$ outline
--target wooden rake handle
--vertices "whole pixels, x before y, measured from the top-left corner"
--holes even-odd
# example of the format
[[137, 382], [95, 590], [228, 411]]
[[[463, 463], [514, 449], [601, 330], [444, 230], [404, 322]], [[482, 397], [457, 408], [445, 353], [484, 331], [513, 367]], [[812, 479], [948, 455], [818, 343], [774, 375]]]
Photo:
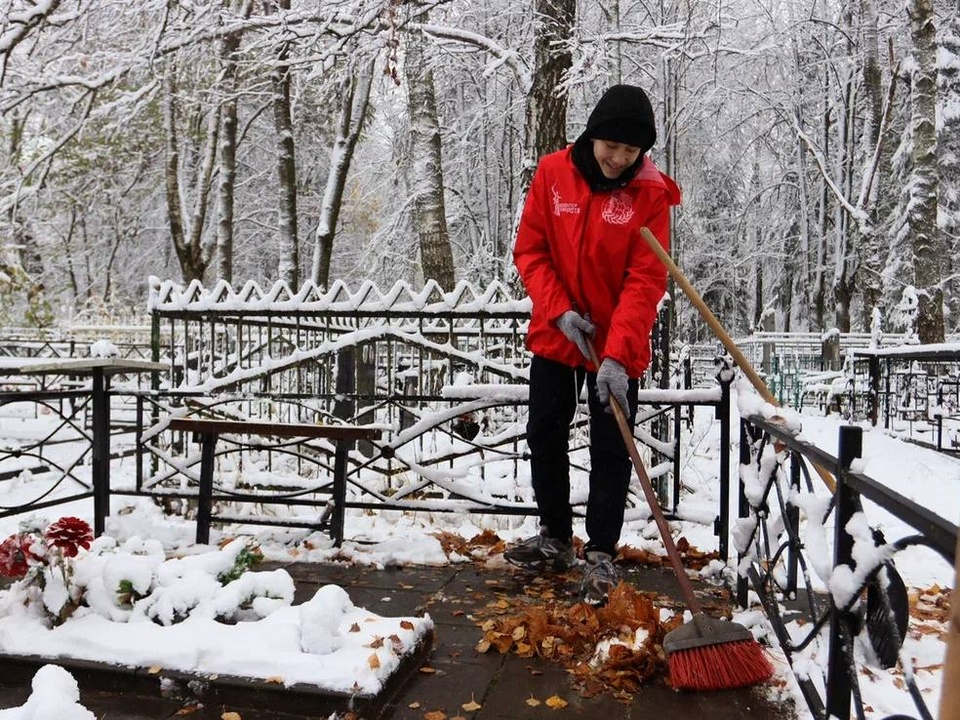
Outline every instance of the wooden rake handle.
[[[686, 604], [693, 615], [698, 615], [702, 613], [701, 605], [695, 596], [691, 582], [682, 563], [679, 552], [673, 540], [670, 529], [664, 516], [629, 427], [625, 409], [621, 407], [616, 398], [611, 393], [609, 402], [625, 445], [633, 464], [649, 507], [656, 523]], [[591, 339], [586, 337], [591, 361], [599, 370], [600, 361]]]
[[[772, 405], [779, 406], [777, 400], [709, 308], [660, 243], [654, 234], [646, 227], [642, 227], [640, 232], [651, 249], [666, 267], [674, 280], [681, 288], [689, 300], [697, 309], [710, 328], [721, 342], [736, 364], [764, 400]], [[814, 469], [832, 494], [836, 489], [836, 481], [828, 471], [814, 463]]]

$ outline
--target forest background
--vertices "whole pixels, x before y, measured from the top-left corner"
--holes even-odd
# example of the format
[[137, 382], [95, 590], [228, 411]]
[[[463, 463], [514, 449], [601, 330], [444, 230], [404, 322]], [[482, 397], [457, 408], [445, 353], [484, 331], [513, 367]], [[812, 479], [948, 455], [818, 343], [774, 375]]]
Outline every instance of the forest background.
[[[537, 158], [575, 139], [600, 93], [613, 82], [640, 84], [653, 97], [660, 135], [651, 156], [683, 188], [684, 202], [674, 215], [673, 256], [729, 331], [907, 330], [924, 342], [937, 342], [960, 327], [957, 265], [960, 217], [960, 2], [949, 0], [449, 0], [0, 0], [0, 325], [49, 326], [66, 317], [146, 309], [147, 277], [263, 285], [373, 281], [381, 287], [434, 279], [447, 291], [462, 279], [482, 287], [497, 279], [518, 289], [511, 261], [514, 228]], [[679, 336], [692, 343], [707, 335], [690, 310], [678, 305]]]

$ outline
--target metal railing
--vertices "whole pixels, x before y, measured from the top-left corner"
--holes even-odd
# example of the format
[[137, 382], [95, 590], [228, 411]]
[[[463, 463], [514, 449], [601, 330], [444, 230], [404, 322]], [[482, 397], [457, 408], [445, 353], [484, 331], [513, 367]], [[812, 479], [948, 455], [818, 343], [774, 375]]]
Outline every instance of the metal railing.
[[[744, 606], [750, 586], [757, 594], [791, 666], [818, 647], [826, 647], [826, 668], [822, 677], [814, 677], [807, 671], [817, 665], [806, 662], [797, 682], [814, 718], [865, 718], [865, 691], [858, 679], [857, 663], [864, 660], [855, 637], [864, 634], [875, 655], [874, 661], [885, 667], [902, 667], [904, 660], [899, 651], [908, 618], [906, 591], [894, 565], [899, 552], [909, 547], [925, 546], [953, 565], [958, 528], [936, 514], [851, 468], [862, 449], [862, 430], [854, 425], [840, 428], [838, 458], [796, 438], [794, 432], [779, 423], [753, 416], [742, 420], [740, 443], [741, 462], [740, 517], [752, 530], [738, 546], [740, 568], [747, 567], [738, 582], [738, 601]], [[863, 509], [863, 500], [876, 504], [917, 532], [888, 542], [880, 531], [872, 528], [868, 538], [852, 534], [850, 519]], [[841, 567], [849, 582], [836, 584], [830, 591], [817, 590], [811, 570], [824, 559], [808, 556], [808, 548], [815, 547], [823, 554], [823, 541], [832, 542], [834, 552], [830, 564], [834, 578]], [[828, 506], [804, 501], [815, 493], [809, 471], [811, 465], [835, 478], [837, 488]], [[931, 718], [911, 667], [901, 677], [915, 704], [918, 718]], [[856, 543], [869, 543], [871, 552], [855, 552]], [[807, 535], [824, 531], [826, 538], [816, 538]], [[800, 629], [791, 634], [788, 621]], [[862, 558], [877, 558], [868, 565]]]

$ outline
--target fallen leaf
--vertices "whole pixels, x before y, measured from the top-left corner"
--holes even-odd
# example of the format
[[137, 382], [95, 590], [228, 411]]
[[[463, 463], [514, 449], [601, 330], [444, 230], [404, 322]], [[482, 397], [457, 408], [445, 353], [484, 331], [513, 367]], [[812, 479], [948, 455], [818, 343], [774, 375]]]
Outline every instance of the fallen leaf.
[[545, 704], [553, 709], [562, 709], [568, 705], [567, 701], [564, 700], [558, 696], [554, 695], [549, 698], [545, 701]]
[[281, 676], [269, 676], [264, 681], [265, 683], [276, 684], [284, 684], [284, 678]]
[[350, 628], [349, 632], [360, 632], [360, 627], [358, 623], [353, 623]]
[[436, 673], [436, 669], [432, 667], [428, 666], [423, 666], [419, 668], [419, 672], [426, 674], [431, 674]]
[[190, 705], [181, 708], [175, 712], [175, 716], [184, 716], [195, 713], [200, 710], [202, 706], [198, 705]]
[[528, 706], [535, 707], [541, 705], [541, 701], [535, 697], [531, 696], [525, 702]]
[[478, 710], [482, 708], [482, 705], [477, 703], [473, 697], [471, 697], [471, 701], [469, 703], [465, 703], [461, 705], [462, 709], [468, 712], [473, 712]]
[[156, 674], [161, 672], [163, 667], [159, 666], [155, 665], [156, 666], [151, 666], [148, 670], [149, 675], [150, 674]]
[[224, 712], [221, 716], [221, 720], [243, 720], [240, 714], [235, 712], [229, 711], [231, 712]]
[[382, 647], [384, 643], [384, 637], [376, 636], [365, 646], [370, 648], [375, 649]]
[[368, 658], [368, 666], [372, 669], [376, 669], [380, 668], [381, 664], [378, 655], [375, 653]]
[[420, 707], [420, 703], [416, 701], [415, 701], [408, 704], [408, 708], [413, 709], [419, 709]]
[[440, 711], [433, 711], [424, 714], [424, 720], [447, 720], [447, 716], [444, 712]]

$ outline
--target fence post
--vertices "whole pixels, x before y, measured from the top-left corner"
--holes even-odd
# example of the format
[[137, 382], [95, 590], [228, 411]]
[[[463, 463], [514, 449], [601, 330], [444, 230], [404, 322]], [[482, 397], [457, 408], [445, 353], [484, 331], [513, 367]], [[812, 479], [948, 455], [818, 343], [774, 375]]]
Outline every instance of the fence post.
[[[741, 466], [749, 465], [751, 461], [750, 449], [751, 445], [746, 420], [740, 419], [739, 462]], [[744, 608], [748, 607], [748, 580], [744, 575], [737, 573], [737, 602], [740, 607]], [[738, 490], [738, 517], [743, 518], [749, 515], [749, 505], [743, 487], [743, 483], [741, 479], [737, 484]], [[742, 558], [742, 554], [738, 552], [738, 567]]]
[[[733, 378], [733, 373], [720, 371], [717, 376], [721, 387], [721, 397], [720, 402], [716, 409], [716, 416], [720, 421], [720, 457], [719, 480], [720, 485], [719, 512], [719, 517], [715, 533], [719, 535], [718, 549], [721, 561], [726, 562], [728, 557], [729, 529], [730, 487], [731, 482], [730, 471], [731, 406], [730, 397], [730, 388]], [[729, 370], [729, 364], [726, 369]]]
[[868, 359], [869, 391], [868, 390], [869, 405], [868, 416], [872, 426], [876, 426], [879, 415], [880, 393], [880, 362], [878, 356], [872, 355]]
[[[850, 674], [850, 661], [853, 651], [853, 619], [848, 612], [839, 610], [831, 598], [828, 667], [826, 697], [827, 715], [839, 718], [850, 718], [852, 680]], [[862, 429], [856, 426], [842, 426], [839, 431], [839, 466], [837, 474], [834, 536], [835, 548], [834, 567], [852, 564], [853, 537], [845, 530], [847, 524], [860, 507], [858, 494], [847, 485], [846, 478], [853, 460], [862, 454]]]
[[824, 338], [822, 342], [822, 363], [821, 370], [838, 370], [840, 367], [840, 333], [830, 331]]

